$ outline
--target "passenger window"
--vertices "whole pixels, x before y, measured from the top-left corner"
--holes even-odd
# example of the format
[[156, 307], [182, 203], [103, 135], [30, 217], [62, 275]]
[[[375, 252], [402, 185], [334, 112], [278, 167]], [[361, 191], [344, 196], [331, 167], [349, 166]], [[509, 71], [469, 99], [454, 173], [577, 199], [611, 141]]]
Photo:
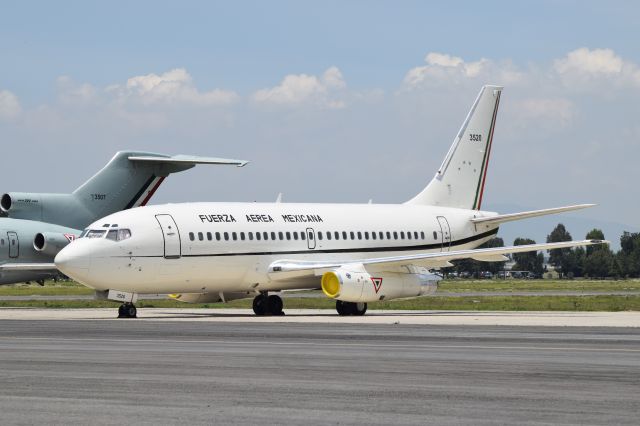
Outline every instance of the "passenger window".
[[286, 232], [285, 235], [287, 240], [291, 240], [291, 234], [290, 232]]
[[249, 241], [250, 239], [252, 242], [253, 238], [253, 234], [254, 233], [250, 232], [248, 234]]
[[229, 236], [228, 232], [224, 232], [224, 240], [227, 241], [229, 240]]
[[361, 240], [362, 238], [362, 233], [358, 231], [357, 234], [358, 240]]
[[118, 231], [116, 230], [112, 230], [108, 231], [106, 238], [110, 240], [117, 241], [117, 235]]
[[0, 239], [0, 244], [4, 246], [5, 244], [5, 240], [4, 239]]
[[199, 241], [203, 241], [204, 239], [203, 234], [202, 232], [198, 232], [198, 237]]
[[246, 233], [242, 232], [240, 234], [240, 239], [244, 241], [245, 239], [245, 234]]
[[211, 232], [207, 232], [206, 235], [207, 235], [207, 239], [208, 241], [212, 241], [212, 236]]
[[294, 240], [298, 240], [298, 233], [294, 231], [293, 234], [293, 236]]
[[331, 238], [332, 236], [330, 231], [329, 230], [326, 234], [327, 240], [331, 240]]
[[438, 239], [437, 236], [437, 232], [435, 231], [433, 231], [433, 236], [435, 241], [436, 240]]
[[414, 231], [414, 239], [416, 239], [417, 241], [418, 237], [418, 232], [416, 231]]
[[318, 232], [318, 240], [322, 240], [323, 238], [322, 232], [320, 232], [322, 231]]
[[423, 240], [425, 239], [425, 235], [424, 231], [421, 231], [420, 234], [421, 239]]
[[216, 240], [219, 241], [221, 240], [221, 234], [218, 232], [216, 232], [215, 235]]
[[371, 235], [373, 240], [376, 240], [376, 232], [372, 232]]
[[355, 233], [352, 231], [350, 231], [350, 239], [353, 240], [355, 239]]
[[301, 232], [300, 235], [301, 240], [304, 240], [302, 241], [306, 240], [306, 236], [305, 232]]
[[310, 231], [309, 230], [308, 236], [309, 240], [314, 240], [314, 236], [312, 232]]
[[279, 240], [283, 240], [284, 239], [283, 232], [278, 232], [278, 234]]
[[397, 240], [398, 238], [398, 234], [396, 230], [395, 232], [394, 230], [393, 235], [394, 240]]
[[261, 239], [261, 234], [260, 232], [256, 232], [256, 240], [260, 241]]
[[335, 240], [339, 240], [340, 239], [340, 235], [339, 232], [335, 231], [334, 234], [334, 238]]
[[404, 231], [401, 231], [400, 234], [401, 239], [405, 239], [405, 236]]
[[412, 237], [411, 232], [407, 232], [407, 238], [410, 240]]
[[342, 231], [342, 238], [343, 240], [347, 240], [347, 233], [346, 231]]
[[365, 231], [364, 234], [366, 240], [370, 239], [369, 238], [369, 234], [368, 231]]
[[195, 239], [194, 233], [193, 232], [189, 232], [189, 239], [192, 241], [196, 240]]
[[237, 234], [236, 232], [232, 232], [232, 238], [235, 242], [237, 239]]
[[382, 240], [384, 239], [384, 234], [381, 230], [379, 233], [379, 239]]
[[275, 232], [271, 232], [271, 240], [275, 241], [276, 239], [276, 234]]
[[389, 241], [391, 238], [391, 234], [388, 230], [386, 233], [386, 237]]
[[268, 233], [267, 232], [263, 232], [263, 240], [265, 240], [265, 241], [269, 239], [268, 237]]

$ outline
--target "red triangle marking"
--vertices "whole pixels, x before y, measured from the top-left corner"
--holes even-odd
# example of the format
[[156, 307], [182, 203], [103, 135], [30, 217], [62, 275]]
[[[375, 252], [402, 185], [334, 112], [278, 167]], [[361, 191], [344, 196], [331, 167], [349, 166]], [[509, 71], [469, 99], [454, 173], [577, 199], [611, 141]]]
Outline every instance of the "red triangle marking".
[[382, 285], [383, 278], [379, 277], [371, 277], [371, 280], [373, 284], [375, 292], [378, 293]]

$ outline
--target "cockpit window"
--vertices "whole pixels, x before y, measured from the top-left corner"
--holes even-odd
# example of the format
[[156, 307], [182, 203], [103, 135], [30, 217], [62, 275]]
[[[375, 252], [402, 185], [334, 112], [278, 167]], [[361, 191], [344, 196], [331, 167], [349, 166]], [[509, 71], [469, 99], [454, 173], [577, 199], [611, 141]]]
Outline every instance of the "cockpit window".
[[107, 234], [106, 238], [115, 241], [117, 241], [117, 237], [118, 231], [116, 230], [109, 230]]
[[86, 236], [86, 234], [90, 231], [87, 229], [85, 229], [81, 234], [79, 237], [80, 238], [82, 238]]
[[85, 237], [88, 238], [99, 238], [103, 237], [106, 231], [104, 230], [90, 230], [86, 233]]
[[125, 240], [131, 237], [131, 231], [128, 229], [120, 229], [116, 232], [118, 232], [117, 239], [119, 241]]

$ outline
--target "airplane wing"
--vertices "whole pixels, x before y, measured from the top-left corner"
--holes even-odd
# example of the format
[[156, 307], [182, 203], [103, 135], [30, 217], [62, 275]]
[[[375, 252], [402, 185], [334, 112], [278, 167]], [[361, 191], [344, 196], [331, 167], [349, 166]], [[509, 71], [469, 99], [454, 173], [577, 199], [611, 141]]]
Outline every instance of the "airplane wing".
[[0, 271], [58, 271], [54, 263], [6, 263], [4, 264], [0, 264]]
[[470, 219], [472, 223], [476, 224], [493, 225], [497, 225], [502, 223], [534, 217], [559, 213], [569, 211], [577, 210], [595, 206], [595, 204], [579, 204], [581, 205], [576, 205], [553, 208], [531, 211], [516, 213], [497, 215], [474, 218]]
[[282, 260], [274, 262], [269, 266], [269, 275], [272, 280], [286, 279], [311, 275], [321, 275], [326, 271], [350, 264], [356, 264], [378, 269], [412, 265], [433, 268], [452, 266], [450, 261], [468, 258], [483, 261], [502, 261], [507, 260], [504, 254], [575, 247], [609, 243], [608, 241], [598, 240], [583, 240], [552, 243], [547, 243], [491, 248], [450, 251], [448, 252], [429, 253], [362, 259], [353, 259], [341, 261], [312, 261]]
[[228, 165], [235, 165], [241, 168], [250, 162], [244, 160], [230, 159], [211, 157], [206, 157], [187, 155], [175, 155], [173, 156], [162, 157], [156, 156], [130, 156], [127, 158], [131, 161], [176, 164], [185, 165], [207, 164]]

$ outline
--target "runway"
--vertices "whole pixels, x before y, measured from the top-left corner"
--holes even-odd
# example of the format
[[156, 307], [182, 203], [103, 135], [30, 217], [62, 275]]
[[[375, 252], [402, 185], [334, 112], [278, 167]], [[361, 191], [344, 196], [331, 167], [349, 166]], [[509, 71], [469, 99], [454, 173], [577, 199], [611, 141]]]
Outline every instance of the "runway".
[[596, 327], [520, 327], [280, 322], [180, 321], [167, 318], [150, 320], [0, 320], [0, 409], [3, 424], [342, 424], [637, 424], [640, 413], [640, 336], [636, 328]]

